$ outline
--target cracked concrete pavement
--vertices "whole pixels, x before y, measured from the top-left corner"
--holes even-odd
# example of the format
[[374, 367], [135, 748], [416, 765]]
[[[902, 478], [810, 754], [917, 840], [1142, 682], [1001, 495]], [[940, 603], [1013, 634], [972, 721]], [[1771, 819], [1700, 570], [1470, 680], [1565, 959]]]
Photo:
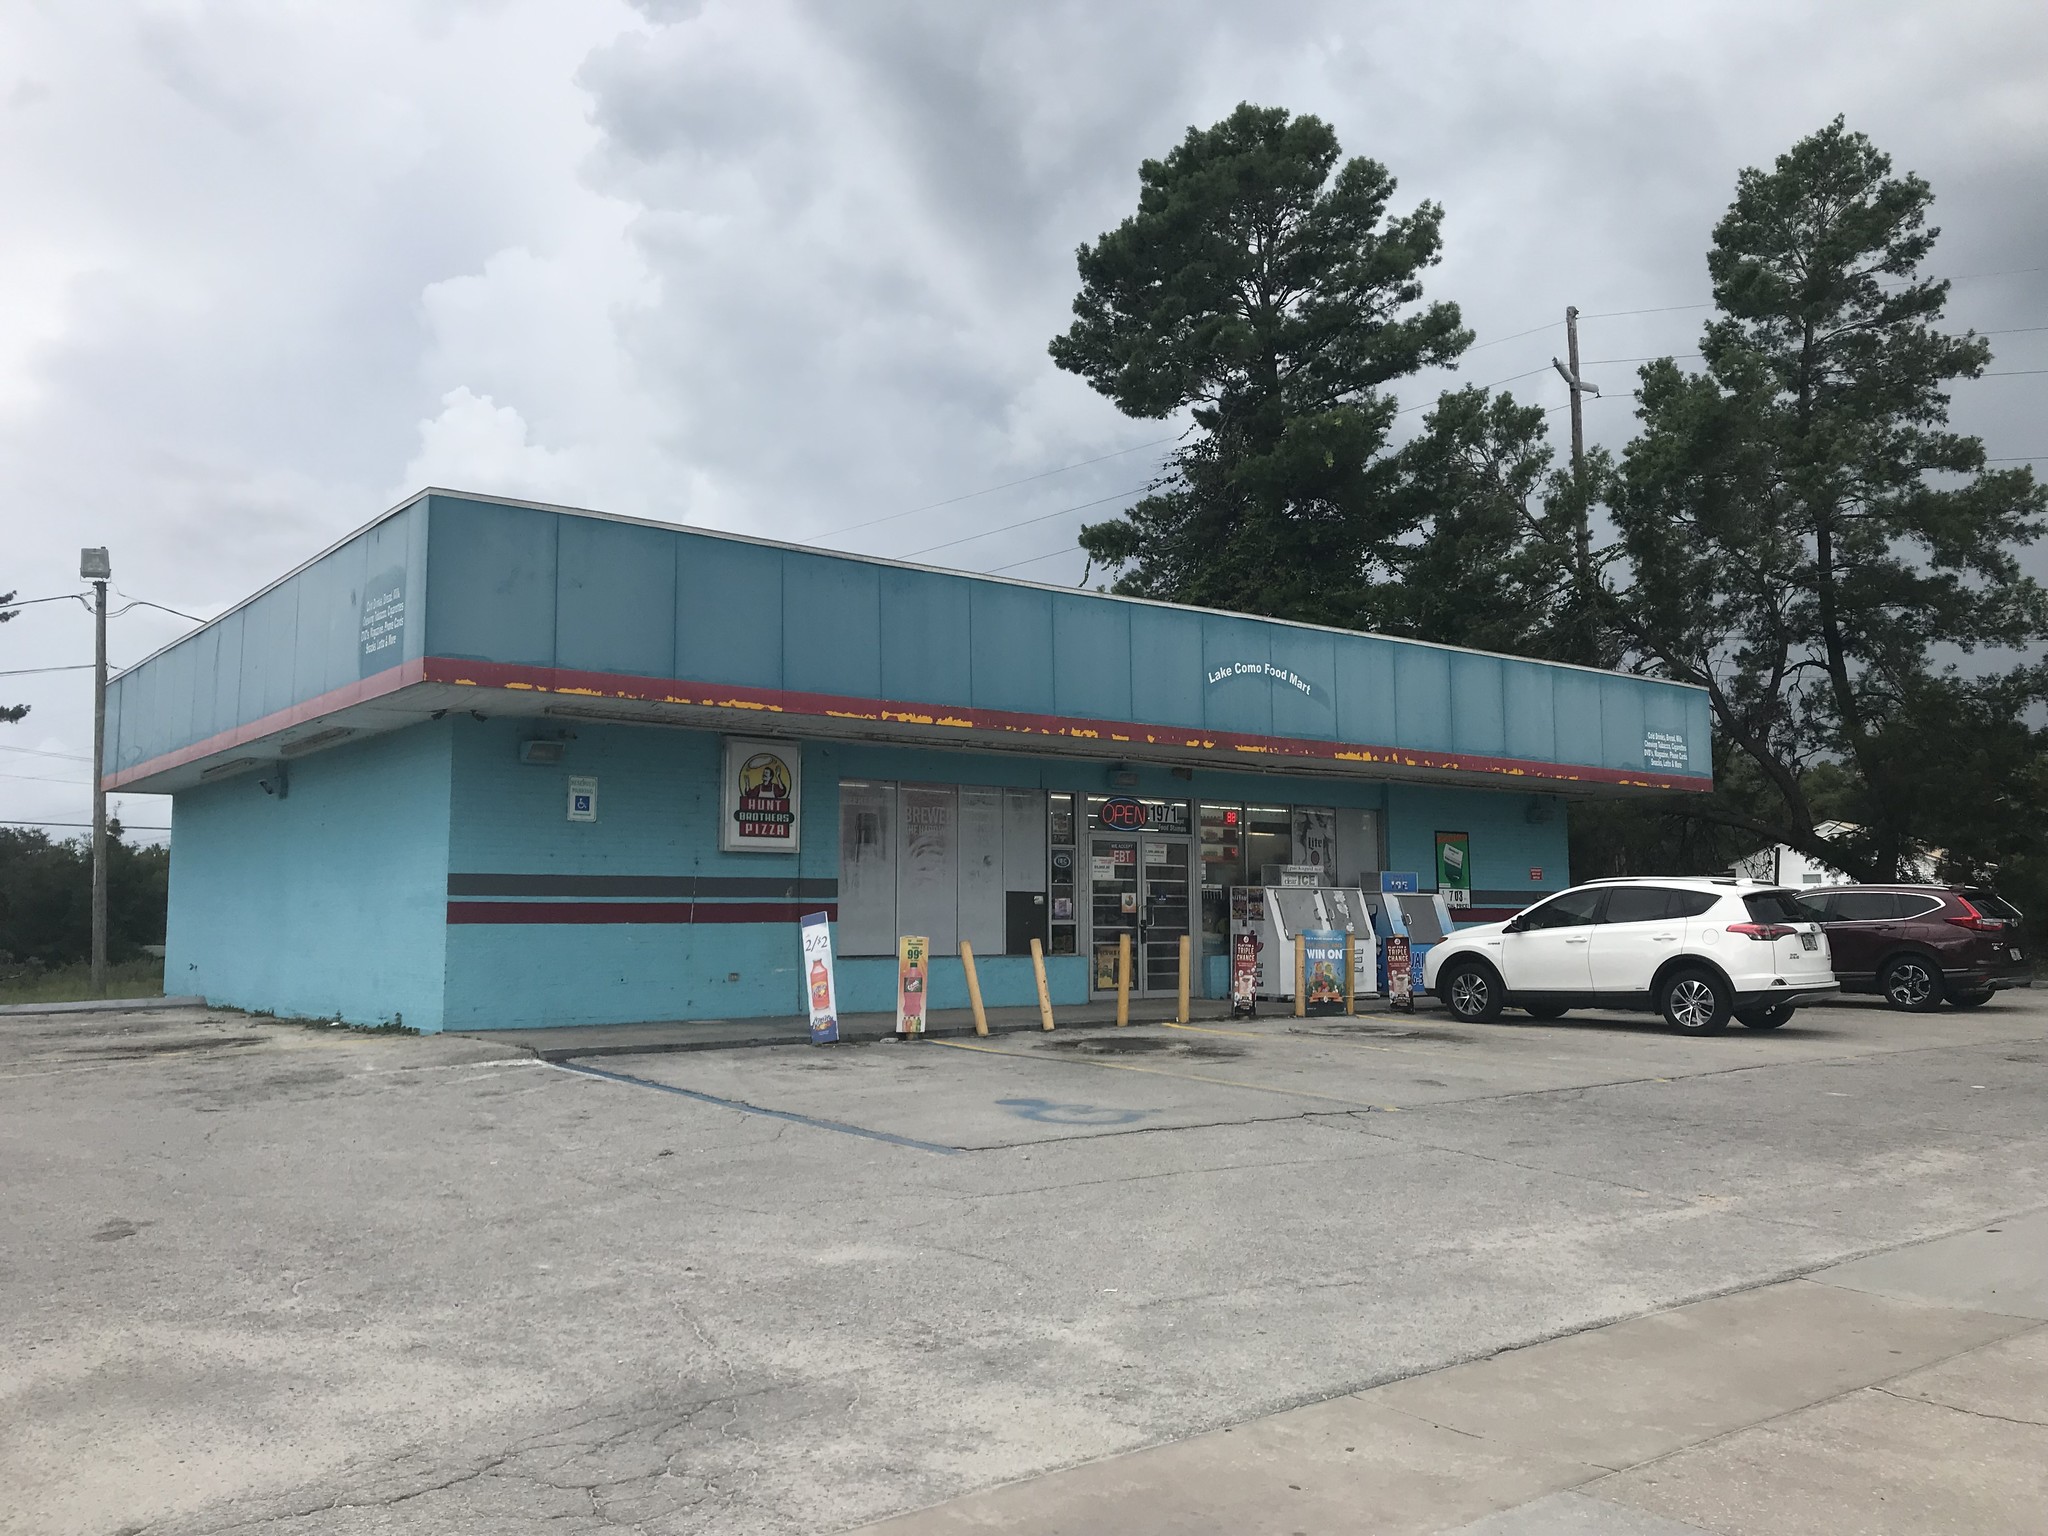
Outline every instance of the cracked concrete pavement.
[[2048, 1206], [2048, 1006], [2020, 996], [1968, 1015], [1814, 1008], [1780, 1032], [1682, 1040], [1628, 1017], [1457, 1028], [1433, 1016], [1079, 1032], [989, 1041], [606, 1056], [607, 1079], [556, 1069], [486, 1040], [380, 1037], [194, 1010], [0, 1019], [0, 1487], [0, 1533], [470, 1531], [814, 1532], [846, 1529], [1021, 1478], [1170, 1441]]

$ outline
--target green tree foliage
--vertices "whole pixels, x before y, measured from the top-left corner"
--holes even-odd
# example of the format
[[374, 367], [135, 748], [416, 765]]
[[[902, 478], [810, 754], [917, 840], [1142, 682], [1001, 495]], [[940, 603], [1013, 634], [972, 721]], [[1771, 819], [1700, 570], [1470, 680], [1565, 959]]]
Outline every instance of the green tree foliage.
[[[29, 711], [29, 705], [0, 705], [0, 724], [19, 722]], [[11, 591], [0, 595], [0, 624], [4, 624], [16, 617], [19, 609], [9, 609], [6, 605], [17, 596], [16, 592]]]
[[[41, 830], [0, 827], [0, 959], [18, 963], [34, 960], [52, 968], [89, 959], [91, 925], [91, 853], [88, 839], [57, 841]], [[110, 822], [108, 875], [109, 959], [117, 963], [138, 956], [141, 945], [163, 943], [166, 924], [169, 850], [159, 845], [132, 846], [122, 839], [119, 822]]]
[[[1706, 686], [1729, 768], [1714, 802], [1693, 810], [1764, 839], [1780, 840], [1864, 878], [1889, 878], [1916, 847], [1946, 846], [1961, 864], [1984, 865], [2025, 846], [2043, 802], [2020, 805], [2000, 789], [2039, 784], [2039, 740], [2017, 723], [2044, 694], [2044, 677], [2009, 654], [2048, 635], [2048, 596], [2019, 570], [2014, 551], [2039, 538], [2048, 501], [2028, 469], [1988, 470], [1980, 441], [1948, 430], [1948, 382], [1981, 374], [1991, 354], [1983, 339], [1939, 330], [1948, 284], [1919, 274], [1938, 232], [1926, 222], [1933, 193], [1838, 119], [1779, 158], [1772, 171], [1745, 170], [1707, 258], [1718, 315], [1704, 328], [1704, 371], [1687, 374], [1667, 359], [1642, 370], [1641, 433], [1626, 452], [1612, 509], [1627, 567], [1611, 612], [1627, 646], [1648, 669]], [[1855, 787], [1824, 812], [1809, 776], [1835, 763]], [[1821, 839], [1816, 824], [1846, 814], [1863, 829], [1849, 839]], [[1975, 653], [1967, 674], [1940, 665], [1944, 655]]]
[[[1422, 639], [1506, 653], [1602, 665], [1616, 659], [1596, 596], [1608, 555], [1582, 543], [1582, 494], [1568, 473], [1554, 469], [1543, 408], [1520, 406], [1511, 396], [1469, 387], [1442, 395], [1417, 435], [1396, 455], [1398, 525], [1410, 533], [1387, 557], [1395, 579], [1378, 598], [1375, 629]], [[1603, 484], [1611, 470], [1605, 454], [1588, 455], [1587, 485]]]
[[1454, 304], [1421, 305], [1421, 272], [1439, 259], [1441, 209], [1427, 202], [1403, 218], [1387, 214], [1396, 183], [1382, 164], [1359, 156], [1341, 162], [1337, 136], [1318, 118], [1244, 104], [1209, 130], [1192, 130], [1166, 158], [1141, 165], [1139, 211], [1077, 254], [1082, 283], [1071, 328], [1049, 345], [1052, 357], [1135, 417], [1162, 418], [1191, 406], [1199, 435], [1174, 455], [1164, 485], [1120, 518], [1085, 528], [1080, 541], [1094, 559], [1119, 572], [1116, 591], [1317, 622], [1356, 624], [1373, 616], [1400, 537], [1397, 464], [1385, 450], [1397, 407], [1381, 386], [1457, 356], [1471, 342]]

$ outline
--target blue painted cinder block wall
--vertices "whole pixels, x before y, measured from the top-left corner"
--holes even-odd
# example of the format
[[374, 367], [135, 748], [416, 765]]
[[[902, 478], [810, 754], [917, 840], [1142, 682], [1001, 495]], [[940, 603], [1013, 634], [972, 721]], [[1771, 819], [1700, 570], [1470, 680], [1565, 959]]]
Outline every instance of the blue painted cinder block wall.
[[[462, 906], [599, 915], [603, 908], [692, 901], [694, 911], [762, 901], [788, 904], [789, 914], [763, 924], [698, 921], [451, 922], [447, 930], [447, 1025], [465, 1029], [795, 1015], [804, 1007], [795, 910], [829, 906], [838, 879], [838, 783], [853, 778], [1102, 793], [1109, 789], [1105, 764], [1084, 760], [938, 751], [841, 742], [802, 745], [803, 849], [796, 855], [729, 854], [718, 850], [718, 734], [595, 724], [577, 726], [562, 763], [539, 768], [519, 761], [518, 743], [540, 730], [532, 721], [451, 719], [453, 780], [449, 859], [451, 897]], [[1534, 893], [1565, 884], [1564, 811], [1548, 796], [1205, 771], [1183, 780], [1164, 767], [1139, 767], [1133, 792], [1149, 796], [1300, 803], [1382, 811], [1388, 818], [1392, 867], [1415, 867], [1432, 881], [1435, 829], [1470, 833], [1478, 888]], [[841, 1010], [885, 1013], [894, 1009], [894, 963], [885, 957], [839, 957]], [[1035, 993], [1028, 957], [978, 956], [985, 1001], [992, 1007], [1032, 1007]], [[1086, 1001], [1089, 981], [1085, 956], [1048, 957], [1048, 981], [1057, 1008]], [[932, 1007], [965, 1007], [968, 999], [958, 959], [942, 955], [932, 968]], [[571, 824], [564, 813], [570, 777], [597, 778], [599, 821]], [[1545, 870], [1540, 887], [1527, 880], [1532, 864]]]
[[[722, 853], [718, 847], [720, 736], [713, 733], [579, 724], [560, 764], [541, 768], [519, 762], [518, 743], [537, 732], [532, 722], [452, 719], [455, 785], [448, 863], [452, 899], [475, 905], [603, 908], [685, 900], [709, 907], [765, 902], [815, 910], [831, 906], [838, 875], [838, 784], [842, 775], [1034, 787], [1043, 775], [1031, 760], [810, 743], [802, 746], [803, 849], [796, 855]], [[454, 922], [447, 929], [447, 1027], [464, 1029], [795, 1015], [806, 1003], [794, 915], [769, 922]], [[837, 962], [842, 1012], [893, 1011], [895, 971], [889, 959], [849, 957]], [[1036, 1004], [1028, 957], [989, 956], [977, 964], [987, 1004], [998, 1007]], [[1079, 956], [1051, 958], [1047, 976], [1056, 1006], [1086, 1000], [1086, 962]], [[941, 957], [933, 968], [930, 997], [936, 1009], [967, 1006], [964, 978], [957, 958]], [[564, 810], [571, 776], [599, 779], [597, 823], [570, 823]], [[528, 894], [472, 897], [461, 893], [485, 876], [524, 877]], [[670, 883], [630, 889], [600, 882], [637, 880]]]
[[[310, 756], [290, 766], [287, 797], [265, 795], [254, 772], [175, 797], [167, 986], [228, 1005], [295, 1016], [466, 1029], [797, 1015], [804, 1003], [795, 914], [832, 905], [838, 880], [838, 786], [844, 777], [1105, 793], [1108, 769], [1097, 761], [832, 743], [802, 745], [803, 849], [795, 855], [728, 854], [718, 850], [718, 734], [595, 724], [576, 727], [560, 765], [521, 763], [520, 741], [556, 730], [530, 721], [455, 716]], [[1564, 810], [1548, 796], [1198, 770], [1191, 780], [1141, 765], [1134, 791], [1145, 796], [1318, 804], [1383, 812], [1390, 867], [1418, 869], [1430, 885], [1437, 829], [1470, 834], [1478, 890], [1534, 893], [1566, 884]], [[894, 962], [878, 956], [840, 959], [841, 1008], [848, 1012], [888, 1012], [894, 1005]], [[1036, 997], [1028, 958], [988, 955], [979, 962], [986, 1000], [993, 1007], [1031, 1007]], [[1086, 957], [1054, 956], [1047, 966], [1056, 1007], [1088, 998]], [[966, 1006], [958, 959], [940, 956], [931, 978], [934, 1008]], [[599, 780], [599, 820], [589, 825], [566, 820], [569, 777]], [[573, 912], [578, 921], [449, 921], [451, 912]], [[772, 921], [685, 920], [765, 906], [783, 909]], [[608, 908], [653, 920], [600, 921]]]
[[451, 731], [443, 721], [308, 757], [289, 766], [286, 797], [265, 794], [257, 782], [277, 766], [178, 794], [173, 801], [166, 991], [204, 996], [212, 1003], [285, 1016], [335, 1018], [366, 1025], [395, 1022], [430, 1031], [443, 1027], [445, 902], [451, 772]]

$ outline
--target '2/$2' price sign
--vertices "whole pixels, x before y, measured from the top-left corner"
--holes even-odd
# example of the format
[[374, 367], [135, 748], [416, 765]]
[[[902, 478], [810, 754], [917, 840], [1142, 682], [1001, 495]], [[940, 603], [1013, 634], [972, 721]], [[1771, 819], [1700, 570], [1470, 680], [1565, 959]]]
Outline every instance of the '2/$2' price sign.
[[1471, 882], [1470, 842], [1468, 833], [1439, 831], [1435, 834], [1437, 890], [1448, 907], [1470, 906]]

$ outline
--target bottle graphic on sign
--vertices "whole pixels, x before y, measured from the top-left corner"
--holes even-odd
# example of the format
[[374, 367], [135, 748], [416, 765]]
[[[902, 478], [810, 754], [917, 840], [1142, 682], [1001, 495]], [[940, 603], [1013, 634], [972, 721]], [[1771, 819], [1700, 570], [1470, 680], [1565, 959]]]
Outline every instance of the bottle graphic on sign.
[[829, 1012], [831, 1003], [829, 978], [822, 957], [814, 957], [811, 965], [810, 976], [810, 989], [813, 1009], [821, 1012]]
[[919, 936], [904, 936], [899, 943], [899, 962], [897, 1028], [898, 1034], [917, 1034], [922, 1032], [925, 1019], [929, 940]]

